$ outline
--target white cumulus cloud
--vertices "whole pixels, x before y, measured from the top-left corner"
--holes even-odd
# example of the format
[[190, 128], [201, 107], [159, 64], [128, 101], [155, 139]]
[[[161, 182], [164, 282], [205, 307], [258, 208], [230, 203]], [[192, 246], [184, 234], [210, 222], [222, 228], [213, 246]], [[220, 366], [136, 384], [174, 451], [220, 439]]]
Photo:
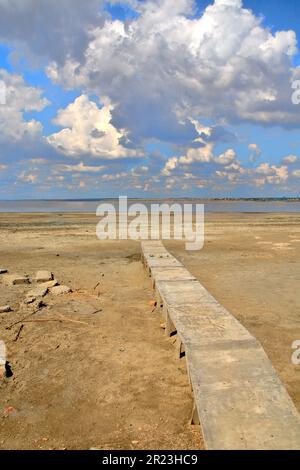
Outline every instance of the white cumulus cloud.
[[42, 133], [42, 126], [40, 122], [34, 119], [25, 119], [24, 115], [26, 112], [39, 111], [43, 110], [45, 106], [49, 103], [47, 99], [42, 97], [42, 90], [38, 88], [32, 87], [27, 85], [22, 76], [10, 73], [4, 69], [0, 69], [0, 79], [5, 85], [5, 103], [0, 105], [0, 140], [10, 140], [17, 141], [27, 137], [34, 137]]
[[68, 156], [76, 157], [83, 155], [89, 155], [106, 159], [115, 159], [127, 157], [132, 157], [137, 155], [136, 151], [125, 147], [120, 142], [127, 139], [125, 131], [119, 131], [111, 124], [112, 116], [112, 106], [108, 104], [100, 108], [85, 95], [82, 95], [64, 109], [59, 110], [58, 114], [54, 121], [56, 125], [63, 127], [61, 131], [48, 136], [48, 141], [54, 148]]

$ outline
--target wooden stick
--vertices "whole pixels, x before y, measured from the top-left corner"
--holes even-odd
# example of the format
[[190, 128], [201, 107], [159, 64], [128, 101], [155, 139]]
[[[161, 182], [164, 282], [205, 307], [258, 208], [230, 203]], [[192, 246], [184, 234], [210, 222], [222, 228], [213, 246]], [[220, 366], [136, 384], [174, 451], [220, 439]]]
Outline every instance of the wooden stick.
[[15, 342], [18, 341], [18, 340], [23, 329], [24, 328], [24, 324], [22, 324], [18, 331], [17, 335], [16, 336], [13, 341]]
[[[22, 324], [23, 323], [27, 323], [40, 322], [52, 322], [50, 321], [59, 322], [69, 322], [83, 324], [89, 326], [89, 324], [85, 322], [80, 322], [82, 321], [68, 319], [63, 317], [58, 317], [60, 318], [41, 319], [23, 320]], [[19, 321], [18, 323], [20, 323]]]

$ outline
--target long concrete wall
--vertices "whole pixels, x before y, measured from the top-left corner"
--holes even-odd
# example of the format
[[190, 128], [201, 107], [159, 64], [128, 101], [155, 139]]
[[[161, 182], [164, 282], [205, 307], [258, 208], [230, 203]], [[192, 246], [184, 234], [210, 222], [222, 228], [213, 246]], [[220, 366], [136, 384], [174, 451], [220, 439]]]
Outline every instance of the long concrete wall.
[[176, 343], [179, 357], [185, 355], [189, 377], [194, 396], [194, 406], [192, 422], [201, 426], [206, 448], [210, 450], [251, 449], [300, 449], [300, 416], [292, 401], [261, 345], [186, 269], [181, 263], [168, 252], [160, 241], [142, 242], [142, 260], [150, 276], [166, 322], [166, 335], [176, 334]]

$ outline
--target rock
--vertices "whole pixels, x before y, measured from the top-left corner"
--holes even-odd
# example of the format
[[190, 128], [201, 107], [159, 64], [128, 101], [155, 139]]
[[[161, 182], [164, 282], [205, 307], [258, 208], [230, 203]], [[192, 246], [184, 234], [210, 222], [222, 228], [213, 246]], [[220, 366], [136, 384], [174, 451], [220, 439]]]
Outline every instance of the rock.
[[28, 277], [27, 276], [23, 276], [16, 274], [7, 275], [9, 274], [3, 276], [2, 280], [4, 284], [10, 286], [14, 285], [27, 284], [30, 282]]
[[36, 288], [29, 291], [26, 295], [27, 298], [32, 298], [43, 297], [47, 294], [48, 290], [48, 288], [42, 287], [40, 286]]
[[50, 289], [50, 292], [54, 295], [61, 295], [65, 294], [70, 293], [72, 292], [71, 288], [67, 286], [55, 286]]
[[36, 301], [36, 298], [31, 296], [28, 296], [24, 301], [25, 304], [27, 305], [32, 303]]
[[57, 280], [53, 280], [43, 283], [41, 283], [40, 286], [41, 287], [49, 289], [58, 285], [59, 284]]
[[16, 414], [17, 412], [17, 411], [14, 407], [10, 406], [6, 406], [8, 407], [4, 408], [3, 412], [5, 417], [6, 417], [12, 414]]
[[4, 274], [8, 273], [8, 270], [3, 268], [0, 268], [0, 274]]
[[1, 306], [0, 309], [0, 313], [7, 313], [12, 311], [12, 310], [10, 306], [6, 305], [7, 306]]
[[36, 282], [40, 283], [44, 283], [53, 280], [53, 274], [51, 272], [42, 270], [44, 271], [38, 271], [36, 275]]

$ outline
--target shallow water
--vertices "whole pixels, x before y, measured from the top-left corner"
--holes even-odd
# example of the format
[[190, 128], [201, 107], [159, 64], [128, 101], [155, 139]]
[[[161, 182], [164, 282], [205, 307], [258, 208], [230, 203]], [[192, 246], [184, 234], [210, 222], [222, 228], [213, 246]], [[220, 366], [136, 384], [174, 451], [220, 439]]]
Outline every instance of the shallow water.
[[[235, 212], [254, 213], [258, 212], [265, 213], [270, 212], [274, 213], [281, 212], [300, 212], [300, 201], [288, 201], [284, 200], [280, 201], [244, 201], [240, 200], [234, 201], [220, 201], [193, 199], [159, 200], [132, 200], [128, 199], [128, 205], [139, 202], [145, 204], [148, 208], [151, 203], [158, 204], [166, 203], [205, 204], [205, 212]], [[59, 212], [95, 213], [99, 204], [104, 203], [112, 204], [118, 209], [118, 199], [82, 200], [28, 200], [0, 201], [0, 212], [40, 213]]]

